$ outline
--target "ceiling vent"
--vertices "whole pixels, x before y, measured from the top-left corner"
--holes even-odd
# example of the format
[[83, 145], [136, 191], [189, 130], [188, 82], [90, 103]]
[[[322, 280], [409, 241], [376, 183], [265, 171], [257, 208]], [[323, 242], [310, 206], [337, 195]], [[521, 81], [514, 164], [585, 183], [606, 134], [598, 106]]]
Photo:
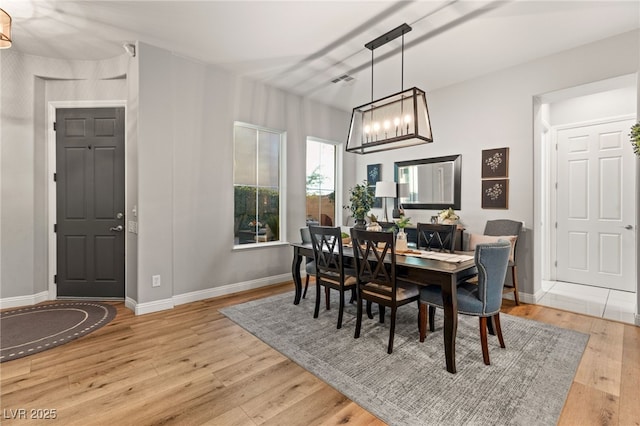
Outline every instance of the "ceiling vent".
[[347, 82], [354, 80], [354, 78], [349, 75], [346, 74], [332, 80], [332, 83], [338, 83], [342, 81]]

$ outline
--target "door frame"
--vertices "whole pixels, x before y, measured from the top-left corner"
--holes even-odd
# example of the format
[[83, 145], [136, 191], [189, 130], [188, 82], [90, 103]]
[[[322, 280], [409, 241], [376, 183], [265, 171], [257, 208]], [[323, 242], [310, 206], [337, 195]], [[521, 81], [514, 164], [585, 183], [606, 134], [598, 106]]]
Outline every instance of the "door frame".
[[[57, 205], [56, 186], [52, 176], [57, 171], [56, 157], [56, 132], [52, 129], [56, 120], [56, 110], [60, 108], [102, 108], [121, 107], [125, 108], [124, 121], [124, 148], [125, 156], [124, 160], [125, 168], [125, 211], [128, 211], [127, 206], [127, 113], [127, 100], [90, 100], [88, 101], [50, 101], [47, 106], [48, 110], [47, 123], [47, 142], [46, 153], [47, 171], [46, 176], [48, 219], [48, 278], [48, 300], [57, 300], [57, 286], [54, 281], [54, 277], [57, 272], [57, 234], [53, 232], [56, 221], [56, 209]], [[127, 267], [128, 238], [125, 238], [125, 272]], [[127, 291], [126, 273], [125, 274], [125, 300]], [[127, 228], [125, 225], [125, 233]]]

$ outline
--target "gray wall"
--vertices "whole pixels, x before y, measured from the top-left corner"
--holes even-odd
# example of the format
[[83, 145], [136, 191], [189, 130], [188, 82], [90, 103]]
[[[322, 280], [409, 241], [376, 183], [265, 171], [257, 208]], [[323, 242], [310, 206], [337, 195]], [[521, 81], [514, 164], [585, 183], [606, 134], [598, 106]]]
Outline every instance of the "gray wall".
[[[462, 206], [459, 212], [463, 223], [469, 233], [482, 233], [487, 220], [501, 218], [525, 221], [526, 231], [518, 246], [519, 278], [520, 291], [534, 295], [533, 268], [533, 243], [535, 182], [534, 177], [534, 153], [536, 149], [534, 131], [534, 98], [542, 94], [619, 76], [637, 73], [640, 68], [640, 32], [634, 31], [494, 73], [472, 80], [429, 92], [427, 97], [435, 143], [404, 149], [361, 156], [346, 154], [354, 164], [356, 175], [346, 186], [366, 178], [366, 164], [382, 163], [382, 180], [393, 179], [394, 162], [462, 153]], [[510, 146], [509, 165], [509, 210], [486, 210], [481, 208], [481, 150]], [[428, 220], [436, 211], [407, 210], [406, 215], [412, 217], [412, 223]]]

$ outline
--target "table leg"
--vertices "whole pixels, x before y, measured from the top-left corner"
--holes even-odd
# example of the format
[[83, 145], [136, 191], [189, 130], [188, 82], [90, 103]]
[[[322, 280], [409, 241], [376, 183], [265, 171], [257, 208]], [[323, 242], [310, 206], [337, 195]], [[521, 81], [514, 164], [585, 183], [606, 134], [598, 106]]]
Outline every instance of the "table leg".
[[300, 268], [303, 256], [300, 253], [299, 248], [294, 246], [293, 254], [292, 267], [292, 274], [295, 287], [295, 292], [294, 303], [295, 305], [299, 304], [301, 298], [302, 288], [302, 284], [300, 272]]
[[457, 331], [457, 321], [458, 323], [457, 308], [456, 279], [456, 275], [455, 274], [450, 277], [449, 281], [442, 284], [442, 293], [444, 309], [444, 345], [447, 371], [451, 373], [456, 373], [455, 358], [455, 342]]

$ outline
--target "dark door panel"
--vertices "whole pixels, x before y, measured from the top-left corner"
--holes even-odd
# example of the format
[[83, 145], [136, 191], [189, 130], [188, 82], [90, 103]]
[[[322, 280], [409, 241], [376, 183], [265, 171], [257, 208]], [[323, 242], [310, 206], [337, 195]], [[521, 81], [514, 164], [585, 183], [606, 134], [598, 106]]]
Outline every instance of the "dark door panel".
[[124, 297], [124, 222], [124, 108], [93, 108], [88, 109], [58, 109], [56, 114], [57, 230], [57, 297]]

